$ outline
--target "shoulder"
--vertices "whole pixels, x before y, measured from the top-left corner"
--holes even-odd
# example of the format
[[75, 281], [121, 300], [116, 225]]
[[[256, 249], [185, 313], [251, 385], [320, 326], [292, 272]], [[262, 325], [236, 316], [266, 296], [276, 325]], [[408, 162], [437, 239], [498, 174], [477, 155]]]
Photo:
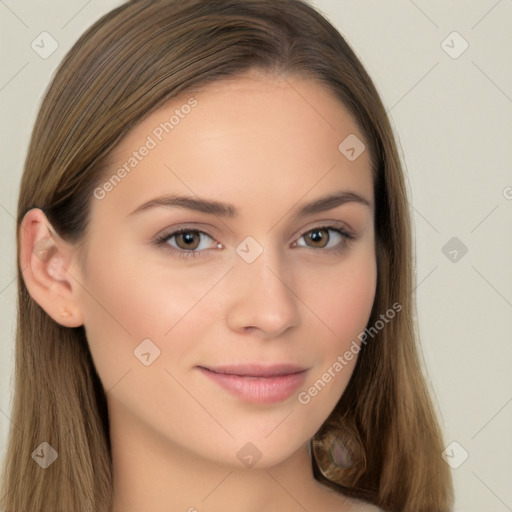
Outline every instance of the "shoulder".
[[386, 512], [379, 507], [368, 502], [362, 500], [338, 495], [336, 499], [324, 502], [325, 504], [325, 508], [322, 512]]
[[[364, 500], [346, 496], [322, 485], [319, 495], [317, 497], [317, 510], [321, 510], [323, 512], [385, 512], [383, 509]], [[319, 505], [322, 508], [318, 508]]]
[[354, 500], [350, 512], [385, 512], [385, 511], [377, 506], [364, 501], [358, 500]]

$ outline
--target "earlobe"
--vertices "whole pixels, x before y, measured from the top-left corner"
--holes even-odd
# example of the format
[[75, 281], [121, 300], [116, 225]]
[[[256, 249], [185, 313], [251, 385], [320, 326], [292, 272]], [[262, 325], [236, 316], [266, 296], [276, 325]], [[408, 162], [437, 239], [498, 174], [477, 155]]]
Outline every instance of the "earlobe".
[[19, 261], [25, 284], [30, 295], [56, 322], [67, 327], [77, 327], [83, 324], [83, 317], [79, 305], [79, 285], [69, 271], [74, 253], [73, 246], [63, 240], [52, 227], [43, 211], [37, 208], [33, 208], [26, 213], [21, 224], [19, 233], [20, 243], [20, 250]]

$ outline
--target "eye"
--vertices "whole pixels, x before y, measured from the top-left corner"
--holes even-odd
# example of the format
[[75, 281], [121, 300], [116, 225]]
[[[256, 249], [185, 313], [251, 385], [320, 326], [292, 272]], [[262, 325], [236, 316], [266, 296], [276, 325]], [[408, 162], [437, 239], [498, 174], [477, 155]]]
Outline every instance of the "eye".
[[[183, 257], [193, 257], [201, 255], [211, 248], [218, 248], [219, 244], [209, 235], [202, 231], [183, 228], [179, 230], [164, 234], [156, 239], [154, 243], [166, 249]], [[208, 239], [211, 239], [210, 247], [200, 247], [203, 242]]]
[[[188, 228], [183, 228], [175, 231], [165, 233], [154, 240], [155, 244], [172, 253], [181, 257], [187, 258], [207, 255], [210, 249], [219, 249], [224, 246], [215, 240], [208, 234], [202, 231]], [[312, 249], [315, 252], [328, 253], [338, 253], [346, 249], [355, 236], [345, 229], [338, 226], [320, 226], [309, 230], [302, 235], [298, 240], [292, 243], [292, 247], [303, 247]], [[299, 243], [303, 238], [306, 243]], [[208, 247], [208, 239], [211, 241]], [[206, 243], [206, 247], [200, 247]]]
[[[307, 247], [324, 252], [338, 252], [346, 248], [349, 242], [355, 238], [353, 234], [344, 229], [333, 226], [320, 226], [312, 229], [303, 234], [299, 239], [299, 242], [295, 242], [292, 245], [296, 246]], [[302, 239], [306, 240], [304, 244], [299, 243]]]

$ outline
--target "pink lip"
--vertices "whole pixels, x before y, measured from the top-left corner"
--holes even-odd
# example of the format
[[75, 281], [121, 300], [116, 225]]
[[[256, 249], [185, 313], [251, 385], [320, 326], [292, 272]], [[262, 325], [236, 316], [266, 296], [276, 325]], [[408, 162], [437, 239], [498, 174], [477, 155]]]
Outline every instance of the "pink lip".
[[304, 383], [307, 369], [288, 364], [266, 366], [255, 364], [244, 365], [223, 366], [208, 368], [199, 366], [200, 371], [225, 389], [244, 401], [254, 403], [275, 403], [286, 400], [293, 392]]

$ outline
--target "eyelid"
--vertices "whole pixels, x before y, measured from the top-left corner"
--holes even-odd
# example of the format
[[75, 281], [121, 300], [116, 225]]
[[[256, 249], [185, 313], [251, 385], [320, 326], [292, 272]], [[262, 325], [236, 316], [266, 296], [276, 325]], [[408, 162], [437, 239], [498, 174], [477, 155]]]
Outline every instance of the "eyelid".
[[[357, 236], [355, 232], [349, 224], [343, 221], [331, 219], [325, 219], [318, 221], [313, 221], [293, 234], [291, 238], [291, 242], [304, 235], [313, 229], [328, 228], [330, 227], [339, 229], [349, 235]], [[163, 230], [153, 238], [153, 241], [163, 238], [167, 238], [174, 234], [177, 234], [184, 231], [192, 231], [202, 233], [213, 239], [217, 238], [208, 230], [216, 231], [213, 226], [205, 224], [191, 224], [185, 223], [168, 227]]]
[[330, 228], [337, 229], [352, 237], [356, 238], [356, 232], [352, 229], [350, 225], [343, 221], [330, 219], [325, 219], [318, 221], [314, 221], [302, 228], [293, 235], [292, 240], [293, 241], [303, 236], [307, 233], [315, 229]]
[[[152, 243], [158, 246], [165, 246], [164, 249], [183, 257], [192, 257], [208, 255], [210, 250], [215, 250], [215, 248], [195, 250], [176, 249], [168, 244], [167, 240], [184, 232], [195, 232], [201, 235], [206, 235], [216, 243], [220, 243], [215, 237], [196, 224], [189, 225], [185, 224], [181, 224], [164, 230], [153, 238]], [[339, 245], [343, 246], [328, 249], [303, 246], [297, 246], [314, 252], [333, 253], [344, 251], [343, 250], [347, 244], [357, 238], [357, 236], [352, 229], [346, 222], [335, 220], [324, 220], [314, 222], [300, 230], [292, 239], [290, 243], [295, 243], [310, 232], [316, 229], [334, 230], [339, 231], [345, 240]]]
[[215, 240], [216, 240], [216, 236], [212, 233], [219, 231], [213, 226], [208, 224], [200, 223], [181, 223], [170, 226], [163, 229], [157, 234], [152, 238], [152, 243], [156, 241], [163, 238], [168, 238], [172, 235], [177, 234], [181, 232], [196, 232], [204, 234]]

